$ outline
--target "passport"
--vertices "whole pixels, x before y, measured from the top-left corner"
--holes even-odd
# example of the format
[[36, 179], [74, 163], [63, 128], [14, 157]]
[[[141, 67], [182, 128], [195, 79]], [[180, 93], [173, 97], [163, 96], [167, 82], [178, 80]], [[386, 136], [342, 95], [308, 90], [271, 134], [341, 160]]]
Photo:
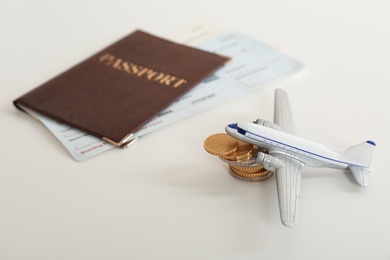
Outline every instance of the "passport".
[[142, 31], [137, 30], [100, 51], [83, 61], [18, 98], [12, 103], [23, 112], [25, 107], [42, 114], [50, 118], [98, 137], [116, 146], [125, 147], [131, 142], [131, 136], [146, 123], [228, 61], [228, 57], [219, 55], [176, 43]]

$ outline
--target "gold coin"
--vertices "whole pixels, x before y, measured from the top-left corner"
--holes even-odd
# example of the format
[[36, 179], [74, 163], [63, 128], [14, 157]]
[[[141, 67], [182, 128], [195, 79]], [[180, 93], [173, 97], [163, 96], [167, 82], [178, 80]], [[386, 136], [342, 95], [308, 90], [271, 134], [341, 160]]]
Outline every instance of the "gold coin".
[[230, 168], [231, 167], [239, 171], [247, 173], [256, 173], [261, 170], [264, 169], [263, 165], [256, 164], [252, 165], [236, 165], [230, 164]]
[[230, 165], [230, 169], [235, 173], [241, 176], [242, 177], [246, 177], [250, 178], [257, 177], [262, 177], [268, 174], [270, 172], [264, 168], [258, 169], [260, 170], [252, 171], [247, 171], [238, 169], [231, 166]]
[[239, 161], [237, 162], [249, 160], [252, 156], [254, 150], [254, 146], [251, 144], [246, 142], [240, 141], [238, 141], [238, 148], [233, 154], [226, 156], [220, 156], [224, 159], [232, 161]]
[[238, 141], [229, 135], [227, 134], [222, 133], [220, 134], [215, 134], [208, 137], [204, 142], [204, 149], [209, 153], [213, 155], [221, 156], [225, 156], [233, 154], [238, 148]]
[[262, 182], [267, 180], [271, 178], [272, 177], [274, 173], [272, 172], [267, 170], [265, 175], [260, 176], [256, 174], [245, 175], [238, 172], [234, 169], [230, 168], [231, 171], [229, 171], [230, 175], [235, 178], [239, 180], [250, 182]]

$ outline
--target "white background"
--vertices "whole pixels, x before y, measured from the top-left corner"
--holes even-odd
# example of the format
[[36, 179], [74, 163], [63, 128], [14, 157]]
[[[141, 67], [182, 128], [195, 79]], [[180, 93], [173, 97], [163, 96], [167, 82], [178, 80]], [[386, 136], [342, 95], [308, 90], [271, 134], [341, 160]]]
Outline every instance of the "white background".
[[[355, 1], [349, 0], [321, 0], [191, 1], [83, 1], [3, 0], [0, 4], [0, 120], [1, 124], [0, 155], [0, 260], [90, 259], [390, 259], [390, 176], [388, 166], [390, 91], [390, 39], [389, 34], [390, 4], [388, 0]], [[74, 161], [58, 141], [38, 122], [13, 107], [14, 99], [137, 28], [159, 35], [166, 35], [199, 21], [205, 21], [245, 33], [281, 47], [282, 51], [302, 61], [306, 66], [303, 71], [289, 79], [192, 117], [144, 137], [127, 150], [112, 150], [81, 163]], [[252, 120], [259, 117], [273, 120], [273, 94], [276, 87], [285, 89], [289, 95], [299, 136], [331, 146], [344, 149], [369, 139], [377, 142], [369, 188], [359, 187], [347, 171], [307, 168], [303, 171], [299, 226], [293, 229], [286, 228], [280, 223], [275, 178], [260, 184], [239, 182], [228, 175], [226, 164], [203, 150], [203, 141], [207, 136], [224, 131], [224, 126], [231, 122]]]

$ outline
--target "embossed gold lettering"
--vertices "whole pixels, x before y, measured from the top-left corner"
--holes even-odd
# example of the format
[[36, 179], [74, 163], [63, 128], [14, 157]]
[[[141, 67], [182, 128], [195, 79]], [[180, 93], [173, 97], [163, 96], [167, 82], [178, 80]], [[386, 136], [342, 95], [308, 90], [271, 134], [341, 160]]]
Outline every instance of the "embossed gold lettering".
[[102, 62], [106, 62], [106, 65], [111, 65], [115, 59], [115, 56], [108, 53], [105, 54], [99, 58], [99, 61]]
[[176, 77], [174, 76], [169, 75], [165, 75], [159, 82], [162, 84], [164, 84], [168, 86], [169, 86], [172, 84], [170, 83], [176, 80]]
[[137, 72], [137, 76], [139, 77], [145, 74], [145, 72], [146, 74], [149, 69], [148, 68], [144, 68], [140, 70], [138, 74]]
[[135, 76], [144, 78], [147, 80], [153, 81], [163, 85], [170, 86], [177, 88], [188, 82], [186, 79], [175, 76], [149, 68], [138, 65], [129, 61], [126, 61], [121, 58], [117, 58], [114, 54], [106, 53], [99, 57], [99, 62], [103, 63], [107, 66], [111, 67], [119, 71], [122, 71], [130, 75], [135, 75]]
[[150, 80], [152, 80], [155, 75], [159, 73], [155, 71], [150, 69], [147, 73], [147, 78]]
[[173, 87], [175, 88], [179, 87], [183, 84], [187, 83], [188, 81], [184, 79], [179, 79], [174, 85]]
[[122, 59], [118, 58], [114, 63], [112, 66], [114, 68], [120, 70], [122, 70], [121, 63], [122, 65]]
[[131, 73], [130, 66], [129, 62], [126, 62], [126, 61], [122, 63], [123, 71], [124, 71], [129, 74]]
[[160, 79], [161, 79], [166, 75], [164, 73], [160, 72], [157, 76], [152, 79], [154, 81], [160, 81]]
[[141, 66], [139, 66], [133, 63], [130, 63], [130, 67], [133, 74], [137, 74], [141, 68], [142, 69], [144, 68]]

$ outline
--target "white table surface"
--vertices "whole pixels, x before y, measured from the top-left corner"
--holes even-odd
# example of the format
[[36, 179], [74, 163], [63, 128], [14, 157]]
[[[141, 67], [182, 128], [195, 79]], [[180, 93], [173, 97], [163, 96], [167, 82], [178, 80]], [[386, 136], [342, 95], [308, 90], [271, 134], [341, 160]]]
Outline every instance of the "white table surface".
[[[390, 2], [386, 0], [357, 1], [347, 0], [312, 1], [308, 0], [199, 1], [73, 1], [13, 0], [0, 3], [0, 79], [1, 84], [0, 111], [1, 130], [0, 173], [0, 260], [81, 259], [327, 259], [390, 259], [390, 176], [388, 166], [390, 91]], [[280, 46], [281, 50], [303, 62], [306, 68], [291, 78], [187, 119], [144, 137], [127, 150], [112, 150], [81, 163], [74, 161], [58, 141], [37, 121], [14, 108], [11, 101], [121, 37], [138, 28], [160, 35], [166, 35], [198, 21], [204, 21], [249, 34], [262, 40]], [[275, 178], [260, 184], [240, 182], [229, 176], [226, 164], [203, 150], [203, 141], [207, 136], [224, 131], [224, 126], [230, 122], [252, 120], [259, 117], [273, 120], [273, 94], [276, 87], [285, 89], [289, 95], [299, 136], [333, 147], [344, 148], [371, 139], [378, 144], [372, 163], [373, 171], [368, 189], [359, 187], [346, 171], [308, 168], [303, 170], [299, 226], [293, 229], [286, 228], [280, 223]]]

